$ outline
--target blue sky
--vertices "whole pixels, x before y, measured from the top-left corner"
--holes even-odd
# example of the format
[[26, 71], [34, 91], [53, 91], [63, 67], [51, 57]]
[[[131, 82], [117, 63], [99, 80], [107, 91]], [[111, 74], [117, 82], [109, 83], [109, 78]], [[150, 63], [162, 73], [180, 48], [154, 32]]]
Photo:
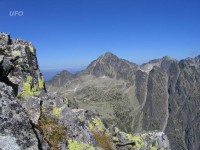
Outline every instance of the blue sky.
[[[37, 53], [38, 59], [41, 69], [70, 68], [80, 68], [88, 65], [93, 60], [107, 51], [112, 52], [120, 57], [140, 64], [155, 58], [160, 58], [166, 55], [179, 59], [190, 57], [200, 54], [200, 1], [188, 0], [31, 0], [0, 0], [0, 31], [11, 33], [12, 38], [21, 38], [32, 42], [37, 49]], [[23, 11], [24, 15], [20, 17], [14, 17], [9, 15], [9, 11]]]

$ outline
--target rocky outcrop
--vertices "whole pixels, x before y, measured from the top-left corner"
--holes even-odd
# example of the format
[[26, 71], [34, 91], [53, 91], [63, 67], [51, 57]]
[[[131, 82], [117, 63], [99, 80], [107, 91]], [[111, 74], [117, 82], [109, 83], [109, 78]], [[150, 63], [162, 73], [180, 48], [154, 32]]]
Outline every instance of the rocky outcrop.
[[39, 93], [45, 92], [44, 83], [38, 67], [35, 51], [32, 44], [28, 42], [21, 40], [11, 40], [9, 35], [4, 33], [0, 33], [0, 84], [1, 88], [0, 99], [0, 132], [1, 136], [0, 149], [29, 149], [31, 150], [36, 149], [40, 149], [42, 146], [42, 142], [37, 138], [40, 136], [40, 132], [36, 133], [36, 130], [34, 126], [37, 122], [40, 116], [40, 102], [38, 102], [39, 97], [33, 97], [41, 94]]
[[45, 93], [45, 90], [43, 77], [39, 70], [36, 56], [36, 52], [34, 46], [29, 42], [23, 40], [17, 39], [15, 39], [11, 40], [9, 35], [4, 33], [0, 33], [0, 40], [1, 46], [0, 44], [1, 69], [0, 67], [1, 75], [2, 76], [0, 79], [4, 82], [13, 87], [15, 95], [20, 99], [21, 99], [21, 103], [26, 110], [33, 123], [37, 123], [38, 120], [40, 115], [40, 104], [41, 100], [37, 97], [41, 94]]
[[77, 107], [92, 110], [96, 110], [100, 115], [100, 117], [107, 126], [111, 126], [115, 124], [123, 131], [136, 133], [146, 131], [158, 130], [167, 134], [172, 149], [177, 150], [198, 150], [200, 147], [199, 143], [200, 139], [199, 134], [200, 128], [199, 118], [200, 96], [198, 93], [200, 85], [199, 86], [200, 74], [200, 56], [193, 58], [189, 58], [178, 61], [167, 56], [160, 59], [153, 60], [140, 66], [122, 59], [110, 53], [106, 53], [91, 63], [87, 68], [80, 73], [78, 73], [70, 80], [70, 84], [63, 78], [63, 86], [61, 87], [52, 86], [51, 82], [54, 80], [47, 82], [47, 87], [49, 91], [54, 91], [58, 90], [62, 96], [68, 98], [69, 102]]

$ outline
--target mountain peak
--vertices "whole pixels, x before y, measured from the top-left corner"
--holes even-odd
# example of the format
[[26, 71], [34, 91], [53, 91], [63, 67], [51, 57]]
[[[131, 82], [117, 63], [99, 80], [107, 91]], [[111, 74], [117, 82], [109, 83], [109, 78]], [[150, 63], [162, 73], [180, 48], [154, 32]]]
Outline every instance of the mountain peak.
[[161, 59], [164, 60], [169, 61], [172, 60], [176, 60], [174, 59], [169, 56], [165, 56]]
[[62, 70], [58, 75], [64, 74], [68, 75], [72, 75], [69, 71], [65, 70]]
[[117, 57], [117, 56], [113, 54], [114, 53], [107, 51], [109, 52], [105, 52], [102, 56], [103, 57]]
[[113, 62], [114, 61], [118, 61], [121, 59], [117, 57], [117, 56], [110, 52], [107, 52], [105, 53], [99, 57], [96, 61], [99, 62], [109, 63], [109, 64]]
[[[128, 74], [133, 74], [134, 71], [137, 67], [137, 65], [126, 60], [119, 58], [115, 55], [110, 52], [106, 52], [97, 59], [90, 63], [90, 64], [83, 72], [86, 74], [91, 74], [97, 77], [103, 76], [107, 76], [111, 78], [119, 79], [132, 80], [132, 77], [128, 76]], [[123, 70], [120, 69], [123, 68]]]
[[60, 87], [64, 85], [65, 83], [73, 78], [73, 74], [72, 74], [68, 71], [66, 70], [64, 70], [62, 71], [56, 75], [50, 80], [45, 83], [47, 84], [51, 84], [56, 87]]

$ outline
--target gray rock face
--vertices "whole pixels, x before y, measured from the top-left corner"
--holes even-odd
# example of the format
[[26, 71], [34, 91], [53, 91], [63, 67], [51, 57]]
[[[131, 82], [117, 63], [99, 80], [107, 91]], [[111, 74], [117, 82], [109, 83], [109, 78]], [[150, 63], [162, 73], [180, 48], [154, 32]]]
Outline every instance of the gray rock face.
[[104, 123], [110, 126], [116, 123], [122, 131], [138, 133], [137, 132], [156, 130], [167, 133], [172, 150], [200, 150], [200, 128], [199, 116], [200, 98], [199, 92], [200, 69], [200, 57], [190, 58], [179, 61], [173, 59], [169, 57], [154, 60], [139, 66], [124, 60], [118, 58], [114, 55], [110, 53], [106, 53], [93, 62], [84, 70], [80, 73], [76, 74], [69, 84], [67, 79], [62, 78], [63, 86], [61, 87], [52, 86], [51, 81], [46, 83], [49, 91], [59, 91], [62, 96], [68, 98], [71, 103], [75, 103], [81, 108], [93, 110], [94, 109], [99, 112]]
[[22, 149], [37, 150], [38, 148], [38, 139], [37, 139], [32, 126], [30, 123], [29, 119], [21, 105], [19, 104], [19, 100], [17, 100], [14, 96], [12, 88], [8, 86], [1, 82], [0, 83], [0, 90], [1, 88], [0, 95], [0, 148], [8, 150], [15, 149], [17, 150]]
[[[169, 71], [170, 75], [169, 76], [169, 94], [170, 92], [169, 101], [169, 113], [170, 113], [167, 126], [166, 131], [168, 135], [171, 139], [171, 142], [174, 149], [192, 149], [197, 150], [200, 148], [200, 144], [199, 142], [200, 138], [199, 134], [200, 134], [199, 118], [200, 94], [199, 96], [200, 79], [200, 75], [197, 71], [197, 69], [186, 60], [183, 60], [171, 67]], [[179, 143], [179, 145], [177, 144], [175, 143]]]
[[143, 109], [144, 114], [143, 123], [143, 129], [148, 130], [157, 130], [162, 131], [164, 130], [163, 127], [166, 122], [166, 120], [168, 113], [168, 88], [167, 86], [168, 78], [166, 74], [162, 69], [157, 67], [153, 67], [149, 74], [147, 86], [147, 93], [146, 102]]
[[10, 149], [15, 150], [20, 150], [21, 149], [16, 142], [16, 138], [9, 136], [5, 135], [7, 136], [0, 136], [0, 148], [3, 150], [12, 150]]

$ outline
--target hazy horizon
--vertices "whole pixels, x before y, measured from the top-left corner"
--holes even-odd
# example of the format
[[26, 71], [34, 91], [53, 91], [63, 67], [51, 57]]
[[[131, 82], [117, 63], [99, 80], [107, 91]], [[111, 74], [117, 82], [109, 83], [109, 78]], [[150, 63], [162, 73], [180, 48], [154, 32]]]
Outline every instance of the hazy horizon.
[[42, 73], [44, 77], [45, 81], [47, 81], [51, 79], [57, 74], [64, 70], [66, 70], [73, 74], [77, 73], [77, 72], [82, 70], [85, 68], [80, 69], [82, 68], [76, 69], [69, 68], [71, 69], [67, 68], [64, 68], [60, 69], [50, 69], [44, 70], [46, 69], [40, 69], [40, 70]]

